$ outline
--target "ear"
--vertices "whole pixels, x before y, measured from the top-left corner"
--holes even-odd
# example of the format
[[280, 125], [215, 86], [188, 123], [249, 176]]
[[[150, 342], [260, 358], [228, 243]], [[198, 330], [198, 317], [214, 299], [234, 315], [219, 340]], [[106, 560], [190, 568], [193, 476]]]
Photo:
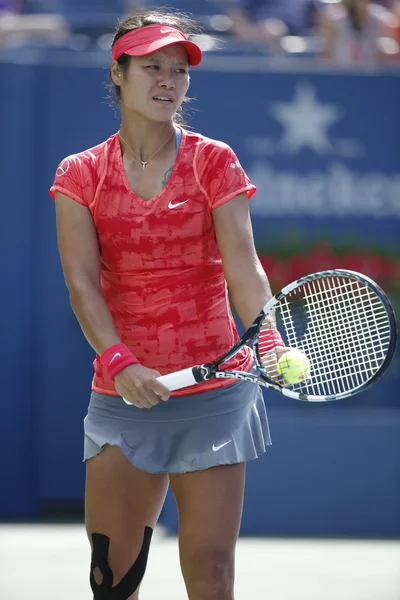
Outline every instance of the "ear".
[[114, 84], [118, 86], [120, 86], [122, 77], [122, 71], [118, 64], [118, 62], [114, 60], [112, 63], [110, 72], [111, 78]]

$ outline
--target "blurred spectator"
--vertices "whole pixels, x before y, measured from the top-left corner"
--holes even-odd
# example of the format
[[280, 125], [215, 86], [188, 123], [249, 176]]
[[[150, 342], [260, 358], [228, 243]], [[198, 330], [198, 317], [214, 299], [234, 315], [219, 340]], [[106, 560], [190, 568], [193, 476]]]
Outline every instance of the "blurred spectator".
[[119, 15], [130, 13], [139, 8], [143, 8], [150, 0], [20, 0], [23, 4], [24, 12], [35, 13], [54, 13], [63, 14], [64, 16], [82, 13], [87, 14], [92, 13], [94, 17], [99, 13], [106, 13], [114, 15], [121, 14]]
[[15, 1], [13, 0], [0, 0], [0, 14], [2, 14], [6, 12], [10, 12], [10, 13], [14, 12], [15, 5]]
[[42, 15], [50, 13], [56, 13], [64, 18], [68, 24], [71, 35], [70, 43], [73, 47], [82, 49], [96, 46], [98, 40], [104, 36], [111, 34], [115, 27], [116, 21], [123, 16], [145, 6], [147, 0], [22, 0], [24, 7], [24, 12], [34, 15]]
[[30, 15], [22, 12], [21, 5], [18, 0], [0, 0], [0, 48], [10, 46], [23, 45], [38, 41], [42, 42], [59, 44], [64, 42], [68, 37], [69, 33], [66, 21], [61, 15], [53, 14]]
[[397, 53], [396, 57], [399, 62], [400, 58], [400, 0], [395, 0], [393, 4], [394, 26], [394, 37], [396, 41], [397, 45]]
[[233, 23], [232, 30], [237, 36], [246, 41], [253, 42], [265, 42], [271, 51], [275, 52], [281, 49], [281, 39], [287, 35], [307, 35], [314, 29], [320, 5], [318, 0], [235, 0], [229, 15]]
[[343, 0], [337, 4], [330, 4], [321, 12], [319, 29], [322, 57], [339, 66], [372, 66], [387, 62], [393, 62], [393, 57], [397, 54], [398, 46], [395, 39], [394, 14], [382, 6], [368, 0]]

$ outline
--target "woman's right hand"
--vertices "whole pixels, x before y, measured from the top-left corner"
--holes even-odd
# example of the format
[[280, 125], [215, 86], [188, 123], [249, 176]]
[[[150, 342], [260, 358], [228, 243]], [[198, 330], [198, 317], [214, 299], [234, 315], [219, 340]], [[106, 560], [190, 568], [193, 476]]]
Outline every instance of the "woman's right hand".
[[147, 368], [140, 364], [134, 364], [126, 367], [119, 372], [115, 377], [115, 386], [116, 390], [120, 396], [138, 408], [151, 408], [156, 405], [161, 401], [169, 400], [170, 392], [164, 385], [156, 380], [161, 375], [158, 371]]

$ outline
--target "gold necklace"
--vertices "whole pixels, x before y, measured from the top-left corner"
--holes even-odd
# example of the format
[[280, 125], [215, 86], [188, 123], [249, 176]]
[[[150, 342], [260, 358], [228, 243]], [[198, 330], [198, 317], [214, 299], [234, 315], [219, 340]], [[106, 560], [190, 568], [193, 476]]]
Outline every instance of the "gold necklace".
[[121, 140], [131, 152], [135, 158], [141, 162], [143, 171], [145, 169], [149, 161], [167, 144], [175, 133], [175, 128], [174, 130], [169, 138], [162, 145], [147, 161], [143, 161], [136, 155], [132, 149], [122, 137], [120, 133], [119, 132], [119, 136]]

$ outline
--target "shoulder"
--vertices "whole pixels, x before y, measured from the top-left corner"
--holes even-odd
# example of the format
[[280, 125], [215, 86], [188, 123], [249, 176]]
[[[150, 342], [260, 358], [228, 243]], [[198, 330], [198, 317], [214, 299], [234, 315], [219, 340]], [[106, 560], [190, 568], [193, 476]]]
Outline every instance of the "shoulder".
[[194, 152], [194, 158], [196, 162], [201, 162], [204, 164], [211, 162], [215, 167], [216, 161], [221, 162], [236, 161], [236, 156], [232, 148], [226, 143], [220, 140], [213, 139], [196, 132], [185, 131], [188, 148], [192, 147]]
[[102, 143], [78, 153], [69, 155], [60, 162], [56, 170], [53, 184], [50, 190], [50, 195], [54, 200], [56, 191], [67, 195], [78, 202], [86, 206], [91, 206], [99, 182], [102, 176], [106, 171], [107, 157], [113, 150], [116, 146], [115, 138], [117, 134]]
[[115, 142], [116, 133], [105, 141], [95, 146], [77, 153], [69, 155], [63, 159], [59, 165], [56, 174], [61, 177], [71, 170], [76, 172], [90, 171], [92, 172], [97, 170], [98, 165], [103, 162], [104, 157], [108, 150], [112, 147]]
[[191, 156], [194, 176], [200, 189], [204, 193], [212, 210], [241, 194], [246, 193], [249, 198], [253, 195], [256, 189], [249, 179], [242, 167], [234, 151], [226, 142], [209, 138], [201, 134], [192, 132], [185, 132], [187, 136], [186, 141], [187, 149], [192, 148], [195, 152], [187, 152], [187, 156]]
[[207, 148], [211, 150], [215, 149], [221, 151], [227, 150], [231, 150], [230, 146], [226, 143], [222, 141], [210, 138], [199, 133], [185, 130], [185, 134], [189, 144], [195, 146], [200, 146], [204, 149]]

